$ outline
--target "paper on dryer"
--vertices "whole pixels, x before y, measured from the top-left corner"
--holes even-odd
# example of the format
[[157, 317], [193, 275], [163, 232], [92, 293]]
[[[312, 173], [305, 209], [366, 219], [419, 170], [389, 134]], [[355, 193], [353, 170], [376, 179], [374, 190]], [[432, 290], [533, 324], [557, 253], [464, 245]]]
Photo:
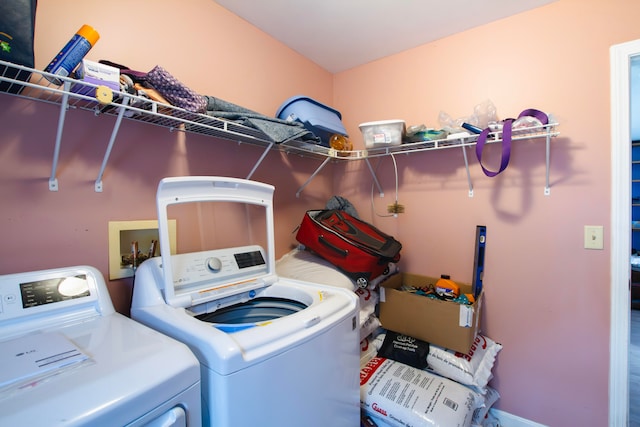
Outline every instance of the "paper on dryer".
[[41, 334], [31, 334], [0, 343], [0, 364], [3, 368], [0, 372], [0, 389], [31, 378], [41, 377], [46, 374], [52, 374], [66, 366], [80, 362], [89, 358], [78, 347], [63, 335], [59, 333], [43, 333]]

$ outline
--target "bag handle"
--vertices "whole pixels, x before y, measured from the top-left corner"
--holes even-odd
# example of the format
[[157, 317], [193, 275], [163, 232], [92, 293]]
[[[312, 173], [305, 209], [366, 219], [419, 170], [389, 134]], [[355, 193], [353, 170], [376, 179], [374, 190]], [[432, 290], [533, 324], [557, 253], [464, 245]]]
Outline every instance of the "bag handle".
[[340, 257], [346, 258], [349, 252], [346, 250], [338, 247], [333, 244], [322, 235], [318, 235], [318, 242], [337, 253]]
[[[502, 141], [502, 147], [500, 167], [497, 171], [492, 171], [486, 168], [482, 162], [482, 152], [490, 131], [489, 127], [483, 130], [478, 137], [476, 145], [476, 154], [481, 167], [486, 176], [493, 177], [502, 172], [508, 165], [511, 153], [512, 125], [515, 120], [511, 118], [503, 120]], [[542, 111], [534, 109], [526, 109], [518, 115], [518, 118], [528, 116], [536, 118], [544, 125], [548, 124], [548, 116]]]

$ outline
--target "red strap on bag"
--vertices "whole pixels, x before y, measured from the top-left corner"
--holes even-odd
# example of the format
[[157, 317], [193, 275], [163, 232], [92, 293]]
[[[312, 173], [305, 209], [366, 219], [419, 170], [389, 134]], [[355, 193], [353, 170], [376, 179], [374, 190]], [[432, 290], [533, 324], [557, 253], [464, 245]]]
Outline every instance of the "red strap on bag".
[[[497, 171], [492, 171], [486, 168], [482, 163], [482, 153], [484, 146], [491, 131], [489, 128], [483, 130], [478, 137], [476, 145], [476, 154], [481, 167], [486, 176], [493, 177], [504, 171], [508, 165], [511, 152], [512, 127], [514, 120], [510, 118], [503, 121], [502, 138], [502, 147], [500, 167]], [[544, 125], [548, 124], [548, 117], [544, 112], [534, 109], [527, 109], [518, 114], [518, 119], [522, 117], [528, 116], [536, 118]]]

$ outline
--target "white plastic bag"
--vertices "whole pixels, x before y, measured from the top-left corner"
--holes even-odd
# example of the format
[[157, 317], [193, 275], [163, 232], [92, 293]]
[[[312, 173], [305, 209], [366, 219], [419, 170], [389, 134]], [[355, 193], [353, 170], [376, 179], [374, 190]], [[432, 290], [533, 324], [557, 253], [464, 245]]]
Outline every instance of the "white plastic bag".
[[450, 133], [455, 133], [465, 131], [462, 127], [462, 123], [468, 123], [482, 129], [486, 128], [498, 121], [496, 106], [489, 100], [487, 100], [477, 105], [474, 108], [473, 114], [455, 119], [445, 112], [441, 111], [438, 118], [440, 127]]

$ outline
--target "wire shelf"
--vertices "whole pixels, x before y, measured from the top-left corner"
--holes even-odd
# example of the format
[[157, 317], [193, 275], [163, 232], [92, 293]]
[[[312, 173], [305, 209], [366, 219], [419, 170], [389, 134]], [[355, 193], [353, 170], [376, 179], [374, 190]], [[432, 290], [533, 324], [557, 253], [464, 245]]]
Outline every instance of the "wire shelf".
[[[49, 183], [50, 190], [57, 191], [58, 185], [55, 177], [66, 111], [72, 109], [92, 111], [96, 115], [109, 115], [117, 118], [96, 184], [96, 191], [102, 191], [102, 176], [118, 132], [121, 120], [125, 119], [163, 127], [173, 131], [180, 131], [264, 147], [264, 152], [246, 179], [251, 177], [268, 152], [272, 150], [324, 160], [322, 164], [298, 192], [330, 161], [366, 160], [372, 173], [368, 159], [396, 154], [408, 154], [441, 149], [463, 148], [467, 170], [466, 148], [477, 144], [477, 135], [464, 136], [456, 138], [425, 141], [347, 151], [339, 151], [320, 145], [300, 140], [291, 140], [276, 144], [263, 132], [236, 122], [206, 114], [196, 113], [144, 97], [119, 91], [112, 91], [114, 97], [110, 102], [100, 103], [94, 94], [99, 86], [67, 77], [55, 76], [63, 85], [58, 86], [46, 79], [55, 75], [46, 72], [0, 60], [0, 91], [10, 95], [60, 106], [60, 115], [51, 176]], [[559, 135], [556, 129], [557, 122], [514, 132], [511, 140], [545, 139], [547, 143], [547, 182], [545, 194], [549, 192], [548, 178], [550, 138]], [[486, 143], [501, 142], [502, 134], [500, 130], [491, 134]], [[469, 182], [471, 197], [473, 188]]]

